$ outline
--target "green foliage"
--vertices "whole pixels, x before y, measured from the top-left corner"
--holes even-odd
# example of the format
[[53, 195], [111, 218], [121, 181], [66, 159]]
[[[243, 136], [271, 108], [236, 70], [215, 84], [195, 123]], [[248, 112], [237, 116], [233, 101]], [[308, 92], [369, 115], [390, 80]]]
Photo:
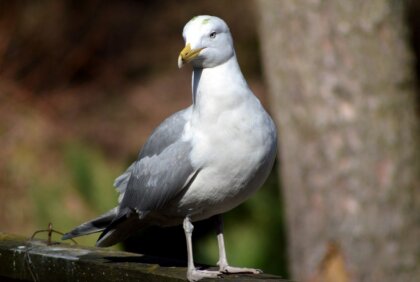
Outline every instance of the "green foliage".
[[[117, 192], [113, 189], [112, 184], [118, 170], [112, 163], [106, 161], [99, 151], [85, 145], [77, 141], [68, 142], [62, 146], [61, 153], [58, 157], [62, 160], [62, 166], [50, 167], [47, 175], [38, 171], [32, 174], [32, 180], [30, 186], [30, 193], [33, 203], [36, 222], [36, 229], [45, 229], [49, 222], [53, 223], [53, 228], [65, 233], [85, 221], [98, 215], [115, 206], [117, 197]], [[76, 238], [79, 243], [92, 246], [95, 242], [98, 234]], [[33, 171], [41, 170], [44, 168], [38, 168]], [[60, 240], [57, 236], [56, 240]]]
[[68, 143], [63, 150], [65, 165], [70, 177], [72, 185], [76, 189], [87, 205], [95, 210], [105, 211], [116, 205], [117, 194], [112, 185], [114, 180], [117, 175], [111, 164], [107, 163], [103, 156], [97, 151], [78, 142]]
[[91, 188], [95, 186], [94, 185], [92, 176], [94, 167], [92, 166], [94, 161], [91, 154], [89, 154], [89, 150], [85, 148], [79, 144], [70, 144], [64, 149], [65, 163], [67, 168], [72, 179], [72, 183], [77, 190], [87, 203], [91, 205], [95, 204], [95, 200], [94, 189]]

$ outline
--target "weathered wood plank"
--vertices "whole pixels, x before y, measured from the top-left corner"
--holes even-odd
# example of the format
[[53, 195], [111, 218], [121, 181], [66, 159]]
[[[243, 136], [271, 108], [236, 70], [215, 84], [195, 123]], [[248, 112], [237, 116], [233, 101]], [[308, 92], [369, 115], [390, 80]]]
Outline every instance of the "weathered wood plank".
[[[155, 282], [166, 281], [186, 281], [186, 270], [185, 263], [177, 261], [100, 248], [93, 248], [67, 244], [55, 243], [48, 246], [45, 241], [33, 240], [11, 235], [0, 233], [0, 281], [67, 281], [71, 282], [80, 281], [86, 282], [95, 281], [110, 281], [114, 282], [147, 281]], [[284, 281], [280, 277], [266, 274], [260, 275], [224, 275], [223, 278], [232, 281]], [[220, 279], [207, 279], [204, 281], [220, 281]]]

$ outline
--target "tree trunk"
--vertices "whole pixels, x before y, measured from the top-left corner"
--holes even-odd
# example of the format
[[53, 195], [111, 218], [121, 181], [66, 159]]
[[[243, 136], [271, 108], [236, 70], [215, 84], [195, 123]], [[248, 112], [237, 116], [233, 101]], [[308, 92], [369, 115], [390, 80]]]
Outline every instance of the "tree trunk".
[[413, 281], [420, 276], [419, 261], [420, 220], [419, 201], [420, 173], [419, 120], [416, 114], [416, 97], [413, 68], [414, 60], [408, 44], [408, 33], [405, 25], [403, 1], [375, 0], [368, 1], [306, 0], [281, 1], [271, 0], [257, 0], [260, 34], [265, 75], [269, 88], [273, 114], [279, 129], [281, 170], [288, 225], [289, 254], [292, 276], [300, 281]]

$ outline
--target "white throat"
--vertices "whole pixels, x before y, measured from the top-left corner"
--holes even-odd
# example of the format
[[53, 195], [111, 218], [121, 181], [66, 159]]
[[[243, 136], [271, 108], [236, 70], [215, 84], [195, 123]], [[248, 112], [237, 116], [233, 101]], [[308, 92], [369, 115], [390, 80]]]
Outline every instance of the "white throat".
[[200, 115], [209, 110], [212, 112], [217, 111], [222, 112], [237, 103], [245, 97], [251, 95], [253, 95], [248, 86], [245, 79], [241, 73], [239, 65], [237, 61], [236, 56], [232, 56], [229, 60], [222, 64], [212, 68], [194, 68], [192, 78], [192, 89], [193, 111]]

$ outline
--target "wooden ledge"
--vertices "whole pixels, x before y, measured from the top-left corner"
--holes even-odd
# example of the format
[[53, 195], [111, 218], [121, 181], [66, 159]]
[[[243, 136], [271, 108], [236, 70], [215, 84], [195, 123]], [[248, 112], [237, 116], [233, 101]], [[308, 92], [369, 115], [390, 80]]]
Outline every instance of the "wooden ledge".
[[[32, 240], [17, 236], [0, 233], [0, 281], [72, 281], [94, 282], [103, 281], [117, 282], [142, 281], [160, 282], [165, 281], [186, 281], [186, 264], [178, 261], [153, 257], [137, 254], [100, 248], [86, 247], [55, 242], [47, 246], [46, 241]], [[222, 279], [230, 281], [286, 281], [277, 276], [266, 274], [259, 275], [223, 275]], [[205, 279], [204, 281], [221, 281], [221, 279]]]

